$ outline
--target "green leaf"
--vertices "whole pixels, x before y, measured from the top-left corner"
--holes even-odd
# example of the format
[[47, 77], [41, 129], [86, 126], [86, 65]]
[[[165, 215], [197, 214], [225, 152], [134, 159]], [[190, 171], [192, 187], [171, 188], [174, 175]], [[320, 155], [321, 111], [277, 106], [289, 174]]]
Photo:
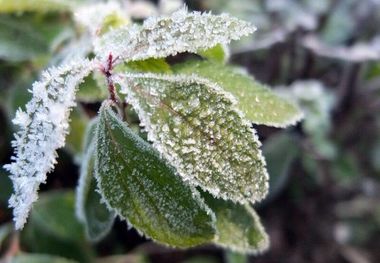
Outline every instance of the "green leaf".
[[31, 221], [48, 232], [61, 239], [73, 241], [84, 240], [83, 229], [81, 225], [76, 218], [74, 214], [74, 196], [72, 192], [53, 192], [48, 194], [42, 195], [38, 202], [34, 206], [31, 215]]
[[270, 191], [268, 197], [265, 201], [268, 201], [273, 198], [282, 190], [286, 183], [289, 176], [289, 170], [291, 165], [294, 161], [299, 155], [299, 148], [295, 139], [288, 133], [281, 133], [272, 136], [264, 142], [263, 151], [266, 160], [267, 166], [268, 171], [270, 175]]
[[211, 195], [204, 193], [204, 197], [207, 204], [216, 215], [217, 236], [214, 241], [217, 245], [242, 253], [255, 254], [260, 253], [268, 249], [269, 245], [269, 240], [262, 225], [258, 216], [252, 207], [248, 204], [244, 205], [235, 204], [232, 202], [214, 198]]
[[95, 149], [96, 147], [93, 140], [94, 134], [94, 129], [97, 125], [97, 121], [93, 121], [87, 128], [86, 139], [84, 143], [85, 151], [81, 164], [80, 177], [76, 193], [76, 214], [80, 221], [84, 224], [87, 237], [92, 241], [98, 241], [108, 234], [112, 227], [115, 217], [115, 213], [107, 208], [101, 199], [101, 195], [97, 191], [97, 187], [94, 175], [95, 153]]
[[226, 263], [249, 263], [249, 259], [247, 255], [230, 251], [226, 251], [225, 253]]
[[302, 114], [298, 107], [273, 93], [269, 88], [264, 85], [259, 83], [247, 74], [242, 71], [232, 67], [224, 66], [220, 64], [206, 61], [189, 61], [191, 62], [176, 65], [173, 69], [176, 73], [194, 74], [209, 79], [222, 87], [225, 91], [229, 92], [238, 99], [238, 108], [245, 114], [246, 118], [254, 123], [277, 127], [285, 127], [294, 124], [302, 118]]
[[74, 5], [75, 1], [71, 0], [0, 0], [0, 13], [10, 13], [29, 12], [31, 11], [38, 12], [65, 11], [68, 11]]
[[207, 59], [213, 62], [224, 64], [226, 63], [229, 58], [229, 52], [228, 47], [224, 45], [219, 44], [211, 48], [205, 50], [201, 50], [197, 52], [198, 54]]
[[88, 121], [89, 121], [87, 116], [85, 115], [84, 110], [79, 107], [77, 107], [72, 110], [70, 117], [70, 132], [66, 138], [66, 143], [65, 147], [69, 150], [70, 153], [74, 154], [78, 154], [81, 152], [82, 148], [82, 143]]
[[184, 8], [173, 13], [169, 16], [151, 17], [145, 20], [142, 25], [128, 25], [112, 30], [96, 40], [94, 44], [94, 49], [96, 54], [100, 60], [107, 60], [109, 54], [112, 53], [117, 62], [143, 60], [149, 58], [163, 58], [180, 53], [187, 52], [195, 53], [199, 50], [211, 48], [218, 44], [227, 44], [242, 37], [253, 33], [256, 29], [252, 24], [224, 14], [220, 15], [213, 15], [209, 13], [189, 12]]
[[85, 78], [84, 82], [80, 85], [79, 86], [77, 94], [77, 98], [78, 100], [83, 102], [90, 103], [102, 101], [107, 98], [108, 94], [106, 87], [106, 85], [104, 81], [104, 77], [102, 80], [104, 83], [100, 83], [100, 81], [96, 80], [97, 76], [96, 74], [93, 74]]
[[28, 223], [22, 232], [22, 242], [23, 246], [27, 247], [30, 252], [57, 255], [76, 260], [80, 262], [92, 262], [92, 258], [94, 253], [85, 241], [84, 234], [84, 230], [82, 226], [75, 216], [74, 201], [74, 194], [71, 192], [50, 192], [41, 196], [39, 200], [34, 206]]
[[50, 255], [34, 254], [24, 254], [23, 252], [23, 254], [13, 257], [10, 262], [13, 263], [75, 263], [76, 261], [71, 260], [60, 257]]
[[[35, 30], [35, 27], [29, 23], [27, 23], [31, 21], [24, 20], [9, 16], [0, 16], [0, 33], [1, 37], [0, 46], [0, 57], [2, 60], [6, 60], [14, 62], [22, 61], [32, 59], [49, 51], [47, 42], [43, 34], [39, 30]], [[4, 0], [5, 1], [11, 3], [14, 1]], [[0, 11], [1, 9], [1, 0], [0, 1]]]
[[126, 74], [115, 77], [115, 81], [121, 86], [121, 93], [127, 94], [127, 100], [135, 109], [148, 133], [148, 139], [152, 141], [155, 148], [173, 165], [184, 180], [199, 186], [215, 195], [224, 199], [230, 199], [240, 203], [255, 202], [264, 198], [268, 189], [268, 177], [265, 167], [265, 163], [259, 148], [260, 144], [254, 130], [250, 128], [250, 123], [242, 118], [241, 114], [235, 109], [235, 103], [231, 96], [209, 81], [195, 77], [183, 76], [144, 74]]
[[163, 73], [172, 73], [172, 71], [169, 64], [164, 60], [166, 59], [162, 59], [148, 58], [150, 59], [136, 61], [132, 61], [127, 63], [127, 67], [134, 71], [141, 72]]
[[117, 117], [106, 101], [100, 111], [100, 118], [97, 133], [96, 173], [99, 188], [108, 206], [113, 208], [119, 216], [125, 219], [138, 230], [158, 242], [177, 247], [188, 247], [204, 243], [213, 239], [215, 234], [213, 214], [205, 205], [197, 192], [186, 184], [175, 173], [172, 167], [167, 164], [152, 147], [133, 132]]

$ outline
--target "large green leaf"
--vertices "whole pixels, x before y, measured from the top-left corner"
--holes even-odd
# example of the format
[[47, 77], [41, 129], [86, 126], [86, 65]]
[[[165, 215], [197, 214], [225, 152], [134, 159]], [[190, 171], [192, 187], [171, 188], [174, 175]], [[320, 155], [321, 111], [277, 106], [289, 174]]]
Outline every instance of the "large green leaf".
[[97, 241], [101, 239], [111, 230], [115, 216], [114, 212], [108, 209], [101, 199], [101, 195], [97, 191], [97, 187], [94, 175], [95, 151], [96, 146], [92, 140], [95, 130], [94, 130], [97, 125], [97, 121], [92, 121], [87, 129], [84, 145], [84, 155], [81, 164], [80, 177], [76, 193], [76, 212], [77, 216], [84, 225], [86, 232], [88, 238], [93, 241]]
[[236, 109], [233, 98], [219, 87], [203, 79], [194, 77], [182, 76], [143, 74], [125, 74], [114, 78], [121, 86], [121, 93], [127, 94], [127, 100], [136, 110], [148, 133], [148, 138], [159, 152], [174, 165], [180, 175], [187, 181], [199, 186], [215, 195], [225, 199], [231, 199], [240, 203], [255, 202], [264, 198], [268, 189], [268, 177], [262, 155], [259, 148], [260, 144], [254, 130], [250, 128], [250, 123], [244, 119]]
[[203, 193], [207, 204], [216, 215], [217, 236], [214, 242], [218, 245], [232, 250], [238, 252], [243, 253], [256, 254], [262, 252], [268, 248], [269, 244], [268, 236], [267, 236], [258, 216], [251, 206], [247, 204], [245, 205], [234, 204], [233, 202], [213, 198], [210, 194]]
[[181, 180], [175, 173], [172, 167], [167, 164], [152, 147], [132, 131], [119, 119], [106, 101], [100, 111], [100, 118], [97, 133], [96, 173], [100, 190], [109, 207], [113, 208], [119, 216], [124, 218], [140, 231], [158, 242], [177, 247], [188, 247], [204, 243], [213, 239], [215, 234], [213, 213], [207, 208], [198, 193]]
[[10, 261], [10, 263], [75, 263], [76, 261], [71, 260], [60, 257], [52, 256], [53, 255], [33, 254], [23, 254], [25, 253], [13, 257]]
[[294, 124], [302, 118], [302, 114], [298, 107], [273, 93], [269, 88], [259, 83], [243, 71], [236, 68], [225, 66], [218, 63], [214, 63], [207, 61], [192, 61], [185, 63], [176, 65], [173, 70], [177, 73], [195, 74], [208, 79], [220, 85], [224, 90], [229, 92], [235, 96], [238, 100], [238, 107], [250, 121], [257, 124], [261, 124], [278, 127], [283, 127]]

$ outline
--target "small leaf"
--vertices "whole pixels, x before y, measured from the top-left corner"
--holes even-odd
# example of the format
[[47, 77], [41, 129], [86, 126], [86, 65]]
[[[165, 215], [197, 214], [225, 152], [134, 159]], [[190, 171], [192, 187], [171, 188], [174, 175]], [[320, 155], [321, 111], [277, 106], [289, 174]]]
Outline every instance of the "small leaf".
[[250, 128], [250, 123], [243, 119], [241, 113], [235, 109], [235, 102], [231, 96], [223, 91], [217, 86], [203, 79], [186, 76], [143, 74], [126, 74], [116, 76], [115, 81], [122, 87], [120, 92], [127, 96], [127, 100], [135, 109], [148, 133], [148, 139], [153, 142], [154, 147], [173, 165], [184, 180], [201, 187], [216, 196], [242, 203], [259, 201], [266, 195], [268, 188], [267, 182], [268, 178], [263, 157], [259, 148], [260, 144], [254, 130]]
[[71, 260], [60, 257], [50, 255], [36, 254], [27, 254], [23, 253], [14, 257], [11, 259], [11, 263], [74, 263], [78, 261], [75, 261]]
[[89, 122], [88, 118], [85, 114], [83, 109], [81, 107], [77, 107], [72, 110], [71, 114], [70, 127], [70, 131], [67, 137], [66, 138], [66, 144], [65, 146], [68, 151], [73, 154], [79, 154], [81, 151], [82, 142], [85, 132], [87, 123]]
[[201, 50], [197, 52], [198, 54], [207, 59], [213, 62], [224, 64], [228, 61], [229, 57], [229, 51], [227, 46], [220, 44], [217, 45], [211, 48], [205, 50]]
[[111, 31], [100, 38], [95, 43], [95, 52], [101, 59], [105, 61], [111, 52], [114, 57], [124, 61], [130, 61], [143, 60], [149, 58], [162, 58], [184, 52], [190, 52], [195, 53], [199, 50], [211, 48], [218, 44], [227, 44], [232, 41], [252, 33], [257, 29], [249, 23], [229, 16], [227, 14], [215, 15], [208, 13], [193, 12], [189, 13], [185, 8], [175, 12], [169, 16], [153, 17], [146, 19], [142, 26], [135, 25], [122, 27]]
[[258, 216], [252, 207], [248, 204], [244, 205], [235, 204], [230, 201], [225, 201], [220, 199], [216, 199], [205, 192], [202, 196], [205, 198], [207, 204], [216, 215], [217, 236], [214, 241], [217, 245], [242, 253], [255, 254], [260, 253], [268, 249], [269, 245], [268, 237], [262, 225]]
[[94, 175], [95, 151], [96, 146], [93, 139], [94, 135], [94, 130], [97, 125], [97, 121], [93, 121], [87, 128], [86, 139], [84, 145], [85, 150], [82, 162], [81, 163], [80, 177], [76, 193], [76, 214], [80, 221], [84, 224], [87, 237], [92, 241], [99, 241], [111, 230], [115, 216], [114, 212], [108, 209], [101, 199], [101, 195], [97, 191], [97, 187]]
[[96, 174], [99, 188], [108, 206], [113, 208], [119, 216], [125, 219], [138, 230], [156, 241], [177, 247], [188, 247], [204, 243], [213, 239], [215, 234], [213, 214], [205, 205], [197, 192], [183, 182], [175, 173], [172, 167], [167, 164], [152, 147], [133, 132], [118, 118], [106, 102], [100, 110], [100, 117], [97, 134]]
[[134, 71], [141, 72], [163, 73], [172, 73], [172, 71], [169, 64], [164, 60], [166, 59], [160, 59], [151, 58], [144, 60], [132, 61], [128, 63], [127, 62], [127, 67]]
[[294, 124], [301, 119], [303, 115], [298, 107], [273, 93], [269, 88], [259, 83], [247, 74], [235, 68], [224, 66], [220, 64], [204, 61], [193, 61], [178, 65], [172, 69], [178, 73], [194, 74], [209, 79], [222, 87], [225, 91], [229, 92], [238, 99], [238, 108], [245, 114], [246, 118], [254, 123], [277, 127], [284, 127]]
[[105, 84], [101, 85], [100, 81], [95, 80], [97, 74], [93, 74], [85, 78], [84, 82], [80, 85], [79, 86], [77, 94], [77, 100], [81, 101], [82, 102], [90, 103], [102, 101], [107, 98], [108, 94], [108, 93], [105, 87]]
[[95, 67], [94, 62], [86, 59], [78, 59], [64, 64], [58, 67], [53, 67], [43, 72], [40, 81], [35, 82], [30, 90], [32, 97], [25, 107], [25, 111], [19, 109], [16, 113], [13, 123], [19, 127], [19, 131], [14, 134], [14, 140], [12, 143], [15, 155], [11, 157], [12, 162], [3, 167], [10, 172], [15, 192], [9, 199], [9, 206], [13, 208], [13, 212], [16, 229], [22, 229], [27, 219], [30, 210], [33, 204], [38, 198], [38, 191], [40, 184], [46, 182], [47, 173], [53, 169], [56, 162], [57, 155], [56, 151], [65, 145], [65, 141], [69, 126], [69, 118], [71, 109], [76, 105], [75, 98], [77, 87], [91, 72]]

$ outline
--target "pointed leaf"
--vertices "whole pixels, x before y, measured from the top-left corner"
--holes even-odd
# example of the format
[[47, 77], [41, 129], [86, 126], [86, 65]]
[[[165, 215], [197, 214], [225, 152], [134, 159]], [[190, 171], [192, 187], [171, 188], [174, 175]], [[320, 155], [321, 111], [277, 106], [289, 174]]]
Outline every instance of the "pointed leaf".
[[268, 177], [265, 166], [265, 162], [259, 149], [260, 143], [254, 131], [249, 124], [235, 108], [235, 101], [231, 96], [212, 83], [196, 77], [146, 74], [126, 74], [115, 77], [115, 81], [121, 86], [121, 93], [126, 94], [127, 100], [135, 109], [148, 133], [148, 139], [152, 141], [155, 147], [177, 170], [184, 180], [199, 186], [216, 196], [242, 203], [259, 201], [266, 195], [268, 188]]
[[134, 25], [130, 26], [126, 26], [113, 30], [106, 34], [95, 43], [95, 52], [101, 59], [105, 61], [111, 52], [115, 58], [128, 61], [143, 60], [149, 58], [161, 58], [183, 52], [191, 52], [195, 53], [199, 50], [210, 48], [218, 44], [227, 44], [232, 40], [236, 40], [254, 32], [255, 28], [251, 24], [229, 16], [227, 14], [215, 15], [208, 13], [191, 12], [189, 14], [185, 8], [175, 12], [169, 16], [156, 17], [152, 17], [146, 20], [142, 26]]
[[251, 206], [247, 204], [243, 205], [235, 204], [230, 201], [226, 201], [219, 199], [214, 199], [211, 195], [204, 193], [204, 197], [208, 206], [212, 209], [216, 216], [217, 236], [214, 242], [218, 245], [241, 253], [256, 254], [265, 251], [269, 246], [269, 241], [267, 236], [258, 216]]
[[80, 177], [76, 192], [76, 212], [78, 219], [84, 224], [87, 237], [93, 241], [99, 241], [111, 230], [115, 217], [115, 213], [109, 210], [101, 199], [101, 195], [97, 191], [96, 181], [94, 175], [95, 153], [94, 134], [95, 128], [97, 125], [97, 120], [91, 122], [87, 129], [84, 145], [85, 152], [81, 164]]
[[297, 106], [278, 96], [266, 86], [259, 83], [247, 74], [242, 71], [232, 67], [224, 66], [220, 64], [204, 61], [193, 61], [186, 63], [177, 65], [173, 70], [178, 73], [195, 74], [208, 79], [220, 85], [224, 90], [229, 92], [235, 96], [238, 100], [238, 108], [244, 113], [247, 118], [254, 123], [277, 127], [284, 127], [294, 124], [302, 118], [303, 114]]
[[175, 173], [172, 167], [167, 164], [152, 147], [127, 127], [115, 114], [106, 102], [100, 112], [100, 118], [97, 133], [97, 143], [96, 172], [99, 188], [108, 206], [113, 208], [119, 216], [127, 220], [140, 231], [158, 242], [177, 247], [188, 247], [204, 243], [213, 239], [215, 232], [214, 225], [214, 218], [212, 212], [207, 208], [197, 192], [182, 181]]

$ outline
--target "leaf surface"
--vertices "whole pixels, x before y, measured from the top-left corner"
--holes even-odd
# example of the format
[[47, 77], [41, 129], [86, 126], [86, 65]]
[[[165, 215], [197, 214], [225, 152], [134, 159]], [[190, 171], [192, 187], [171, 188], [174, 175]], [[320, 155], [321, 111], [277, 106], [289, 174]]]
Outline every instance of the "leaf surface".
[[250, 23], [231, 17], [226, 14], [218, 15], [213, 15], [209, 13], [191, 12], [190, 14], [185, 8], [175, 12], [169, 16], [152, 17], [145, 20], [142, 26], [135, 25], [129, 26], [124, 26], [111, 31], [96, 41], [95, 46], [95, 52], [101, 60], [106, 61], [111, 52], [115, 58], [127, 61], [143, 60], [149, 58], [162, 58], [180, 53], [187, 52], [195, 53], [199, 50], [211, 48], [219, 44], [227, 44], [231, 41], [253, 33], [256, 29]]
[[259, 83], [250, 76], [241, 70], [240, 71], [236, 68], [206, 61], [192, 61], [190, 62], [181, 64], [174, 66], [174, 72], [182, 74], [194, 74], [208, 79], [220, 85], [225, 91], [229, 92], [237, 98], [238, 102], [238, 108], [245, 114], [246, 118], [254, 123], [277, 127], [285, 127], [294, 124], [302, 118], [303, 114], [297, 106], [278, 96], [274, 92], [264, 85]]
[[235, 108], [235, 101], [231, 96], [209, 81], [195, 77], [182, 76], [143, 74], [126, 74], [115, 77], [115, 81], [121, 86], [121, 93], [125, 94], [128, 102], [134, 107], [148, 133], [148, 140], [152, 141], [155, 148], [173, 165], [184, 180], [201, 187], [216, 196], [242, 203], [259, 201], [266, 195], [268, 186], [268, 177], [265, 166], [265, 162], [259, 149], [260, 143], [254, 131], [249, 124]]
[[84, 155], [81, 164], [80, 177], [76, 193], [76, 214], [80, 221], [84, 224], [87, 237], [93, 241], [99, 241], [111, 230], [115, 217], [115, 213], [107, 208], [99, 193], [97, 191], [97, 186], [94, 173], [95, 157], [95, 153], [96, 147], [94, 139], [94, 135], [97, 124], [97, 120], [90, 122], [87, 128], [84, 145]]
[[100, 110], [100, 118], [97, 131], [96, 174], [99, 188], [108, 206], [115, 210], [118, 215], [125, 219], [138, 230], [158, 242], [177, 247], [188, 247], [204, 243], [212, 240], [215, 234], [213, 214], [205, 205], [198, 193], [181, 180], [175, 173], [172, 167], [167, 164], [152, 147], [132, 131], [119, 119], [106, 102]]
[[208, 194], [203, 194], [204, 197], [208, 206], [212, 209], [216, 216], [217, 236], [214, 242], [218, 245], [241, 253], [256, 254], [268, 249], [269, 243], [268, 237], [262, 225], [258, 216], [252, 207], [247, 204], [245, 205], [235, 204], [230, 201], [226, 201], [214, 198]]

